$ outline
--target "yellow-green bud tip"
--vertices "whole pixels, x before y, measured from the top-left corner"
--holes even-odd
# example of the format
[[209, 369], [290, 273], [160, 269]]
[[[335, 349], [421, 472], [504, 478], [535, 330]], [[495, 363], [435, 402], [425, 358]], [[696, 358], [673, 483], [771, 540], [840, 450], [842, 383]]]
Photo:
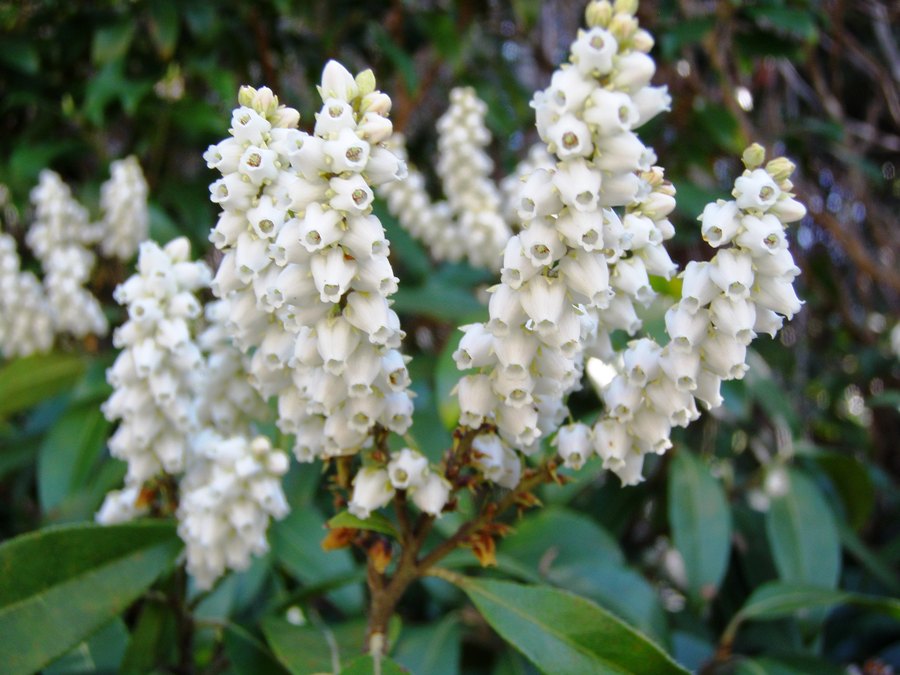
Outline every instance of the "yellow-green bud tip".
[[754, 143], [743, 152], [742, 161], [747, 169], [752, 171], [762, 165], [765, 160], [765, 150], [759, 143]]

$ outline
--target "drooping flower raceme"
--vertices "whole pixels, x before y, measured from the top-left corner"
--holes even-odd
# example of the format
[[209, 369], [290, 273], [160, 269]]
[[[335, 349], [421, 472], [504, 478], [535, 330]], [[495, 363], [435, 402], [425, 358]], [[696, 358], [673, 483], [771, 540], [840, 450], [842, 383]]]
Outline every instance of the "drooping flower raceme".
[[233, 345], [224, 326], [230, 311], [227, 300], [209, 304], [205, 310], [206, 327], [194, 338], [202, 318], [196, 292], [209, 285], [210, 272], [203, 262], [189, 262], [187, 240], [179, 239], [161, 249], [150, 241], [141, 245], [139, 272], [116, 290], [117, 299], [128, 304], [130, 320], [114, 334], [116, 342], [125, 347], [107, 376], [116, 390], [103, 409], [109, 418], [123, 420], [110, 442], [111, 452], [130, 464], [124, 489], [110, 492], [96, 517], [100, 523], [125, 522], [145, 513], [149, 507], [141, 493], [150, 479], [165, 474], [178, 479], [178, 532], [186, 545], [187, 567], [200, 588], [209, 588], [227, 569], [244, 570], [253, 557], [268, 550], [266, 532], [271, 518], [281, 518], [289, 511], [279, 478], [288, 470], [287, 454], [273, 448], [267, 437], [254, 435], [252, 421], [265, 419], [268, 409], [248, 380], [248, 359]]
[[9, 235], [0, 231], [0, 355], [7, 358], [22, 357], [51, 350], [54, 339], [54, 331], [52, 313], [40, 282], [31, 272], [20, 271], [21, 264], [15, 240]]
[[[555, 159], [552, 169], [535, 168], [520, 185], [516, 203], [521, 230], [504, 249], [500, 284], [492, 289], [488, 323], [463, 326], [464, 335], [454, 356], [460, 370], [479, 369], [463, 377], [458, 386], [462, 425], [476, 428], [485, 422], [497, 427], [500, 450], [491, 442], [484, 452], [488, 477], [508, 475], [511, 470], [504, 444], [528, 453], [535, 451], [541, 439], [553, 433], [566, 416], [565, 396], [580, 384], [585, 344], [594, 344], [601, 318], [611, 317], [610, 326], [637, 330], [633, 302], [647, 303], [653, 298], [643, 254], [631, 249], [660, 245], [664, 234], [652, 231], [654, 223], [629, 223], [612, 208], [647, 201], [657, 185], [664, 191], [660, 170], [654, 168], [655, 154], [641, 143], [633, 130], [669, 106], [666, 91], [648, 86], [655, 67], [647, 53], [653, 41], [628, 11], [600, 18], [588, 8], [589, 30], [581, 32], [573, 45], [570, 60], [554, 74], [549, 88], [534, 95], [538, 132]], [[658, 255], [653, 258], [655, 273], [672, 274], [675, 267]], [[657, 204], [655, 215], [664, 218], [675, 204]]]
[[[485, 149], [492, 139], [485, 124], [486, 106], [477, 96], [473, 88], [468, 87], [451, 89], [449, 108], [437, 121], [438, 141], [438, 158], [436, 169], [446, 200], [432, 203], [424, 186], [424, 177], [413, 169], [405, 180], [383, 185], [380, 190], [386, 199], [390, 210], [404, 227], [424, 242], [436, 259], [456, 261], [465, 258], [472, 266], [499, 269], [501, 251], [512, 233], [501, 213], [501, 194], [491, 178], [493, 163]], [[397, 135], [391, 139], [392, 146], [405, 155], [403, 136]]]
[[108, 324], [99, 302], [84, 286], [89, 278], [95, 262], [95, 255], [87, 248], [97, 242], [101, 235], [100, 228], [90, 223], [86, 209], [73, 198], [69, 188], [56, 173], [45, 169], [40, 175], [39, 184], [32, 190], [31, 199], [35, 209], [34, 221], [27, 235], [27, 243], [41, 263], [45, 275], [43, 281], [52, 312], [55, 332], [67, 332], [77, 337], [82, 337], [88, 334], [105, 335], [108, 330]]
[[671, 446], [670, 429], [674, 426], [685, 426], [699, 415], [695, 401], [700, 400], [708, 410], [721, 405], [720, 382], [745, 376], [747, 346], [760, 332], [775, 336], [785, 317], [789, 319], [801, 308], [792, 283], [799, 272], [788, 249], [785, 226], [802, 218], [806, 209], [793, 197], [790, 177], [794, 166], [784, 158], [773, 159], [763, 169], [764, 153], [760, 146], [753, 146], [743, 155], [747, 170], [735, 181], [734, 200], [709, 203], [700, 217], [703, 239], [718, 252], [710, 262], [690, 262], [682, 275], [683, 287], [681, 299], [666, 311], [666, 330], [671, 341], [661, 347], [649, 338], [633, 341], [621, 356], [617, 375], [600, 391], [606, 410], [591, 432], [582, 425], [572, 425], [578, 440], [565, 445], [559, 441], [560, 453], [588, 457], [592, 447], [603, 460], [604, 466], [617, 474], [625, 485], [642, 481], [641, 469], [646, 454], [664, 452]]
[[389, 249], [379, 220], [371, 213], [372, 187], [404, 176], [406, 166], [382, 144], [391, 133], [389, 97], [375, 90], [370, 71], [354, 77], [334, 61], [325, 67], [320, 92], [324, 101], [312, 134], [296, 130], [297, 116], [280, 108], [270, 91], [244, 89], [232, 122], [232, 137], [210, 148], [206, 156], [210, 166], [220, 169], [224, 177], [211, 186], [212, 197], [224, 210], [210, 239], [225, 253], [212, 287], [217, 296], [232, 298], [231, 327], [240, 347], [255, 350], [251, 367], [252, 377], [264, 396], [277, 396], [281, 431], [295, 434], [294, 454], [303, 461], [353, 453], [368, 443], [375, 424], [402, 434], [410, 426], [412, 410], [405, 359], [398, 350], [403, 334], [388, 300], [398, 284], [387, 258]]
[[114, 391], [102, 408], [108, 420], [121, 422], [109, 442], [111, 455], [127, 462], [126, 486], [139, 486], [159, 473], [178, 474], [184, 469], [187, 438], [197, 430], [192, 379], [204, 363], [194, 338], [193, 328], [203, 311], [195, 293], [209, 284], [210, 272], [205, 263], [189, 261], [190, 249], [186, 238], [173, 240], [162, 249], [152, 241], [141, 244], [137, 273], [115, 290], [115, 300], [127, 307], [129, 320], [114, 332], [113, 344], [122, 350], [106, 376]]
[[148, 199], [148, 187], [141, 168], [135, 156], [131, 156], [125, 159], [113, 162], [110, 167], [111, 177], [101, 187], [102, 228], [103, 232], [100, 247], [104, 255], [124, 261], [130, 260], [137, 251], [139, 244], [147, 238], [149, 225]]

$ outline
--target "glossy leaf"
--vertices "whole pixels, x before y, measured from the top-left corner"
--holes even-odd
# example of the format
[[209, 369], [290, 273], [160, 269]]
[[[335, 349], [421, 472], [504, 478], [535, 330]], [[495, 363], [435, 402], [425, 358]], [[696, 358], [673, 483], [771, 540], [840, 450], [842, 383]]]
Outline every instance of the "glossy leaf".
[[0, 417], [24, 410], [71, 387], [83, 373], [86, 367], [86, 361], [81, 356], [65, 354], [45, 354], [13, 360], [0, 369]]
[[0, 660], [7, 673], [29, 673], [41, 668], [86, 638], [125, 609], [172, 564], [181, 548], [172, 523], [145, 522], [109, 527], [82, 525], [71, 527], [49, 528], [15, 538], [0, 546], [0, 650]]
[[43, 675], [73, 675], [77, 673], [108, 673], [119, 672], [129, 637], [128, 631], [123, 620], [117, 616], [86, 640], [75, 647], [43, 670]]
[[[283, 619], [276, 617], [270, 617], [263, 620], [262, 629], [268, 641], [279, 660], [293, 675], [309, 675], [313, 673], [340, 672], [340, 668], [354, 659], [363, 651], [366, 633], [366, 620], [353, 621], [340, 624], [325, 624], [296, 626]], [[388, 645], [395, 643], [400, 628], [399, 619], [394, 618], [390, 623]]]
[[689, 452], [682, 451], [676, 454], [672, 462], [668, 477], [668, 515], [675, 547], [683, 557], [690, 593], [696, 598], [709, 599], [715, 595], [727, 568], [729, 556], [732, 525], [730, 511], [723, 488], [717, 479], [712, 476], [707, 463]]
[[460, 671], [461, 643], [462, 634], [459, 619], [454, 613], [436, 622], [420, 626], [405, 626], [400, 640], [396, 648], [394, 656], [395, 661], [413, 673], [427, 673], [431, 675], [458, 675]]
[[[355, 569], [349, 550], [324, 551], [320, 544], [327, 533], [324, 519], [314, 507], [307, 508], [295, 510], [285, 519], [274, 524], [270, 530], [270, 540], [275, 559], [279, 561], [298, 579], [308, 585], [318, 585], [334, 580], [347, 578]], [[358, 585], [346, 585], [331, 592], [329, 596], [341, 609], [350, 613], [359, 611], [363, 604], [362, 588]]]
[[277, 660], [267, 647], [241, 627], [234, 624], [228, 624], [224, 634], [224, 647], [230, 663], [237, 675], [255, 675], [261, 673], [276, 675], [282, 675], [288, 672]]
[[733, 639], [740, 625], [747, 620], [770, 620], [788, 617], [819, 608], [829, 608], [842, 604], [851, 604], [872, 610], [900, 620], [900, 600], [889, 598], [853, 593], [826, 588], [779, 582], [771, 582], [760, 587], [752, 593], [738, 613], [732, 618], [723, 635], [723, 640], [729, 642]]
[[650, 672], [660, 675], [688, 672], [679, 666], [654, 643], [616, 617], [588, 600], [564, 591], [548, 587], [528, 586], [502, 581], [468, 578], [454, 575], [454, 581], [468, 596], [490, 625], [507, 641], [526, 656], [542, 671], [556, 675], [594, 673]]
[[[565, 508], [548, 507], [526, 517], [517, 525], [514, 533], [503, 541], [499, 548], [498, 562], [505, 568], [515, 567], [518, 576], [526, 580], [549, 583], [590, 598], [641, 630], [662, 642], [666, 640], [666, 622], [656, 591], [638, 572], [626, 566], [624, 556], [614, 538], [590, 518]], [[625, 586], [630, 590], [627, 595], [620, 591]]]
[[776, 567], [782, 581], [800, 584], [808, 584], [830, 588], [836, 587], [840, 572], [841, 560], [841, 550], [836, 524], [831, 510], [817, 486], [809, 477], [792, 468], [788, 473], [789, 487], [784, 495], [772, 498], [771, 507], [766, 517], [766, 528]]
[[91, 470], [102, 452], [111, 425], [104, 417], [96, 400], [82, 405], [71, 407], [56, 422], [44, 439], [38, 455], [38, 495], [42, 510], [45, 514], [59, 505], [68, 496], [78, 491], [92, 477]]

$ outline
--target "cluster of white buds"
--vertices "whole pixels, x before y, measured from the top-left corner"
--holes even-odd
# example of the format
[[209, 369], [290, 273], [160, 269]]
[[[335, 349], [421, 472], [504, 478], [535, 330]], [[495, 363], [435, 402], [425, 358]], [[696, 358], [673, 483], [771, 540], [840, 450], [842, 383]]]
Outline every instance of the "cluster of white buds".
[[580, 465], [595, 449], [607, 469], [614, 471], [627, 486], [641, 481], [644, 458], [648, 453], [661, 454], [671, 447], [670, 432], [673, 426], [685, 426], [698, 417], [697, 399], [709, 410], [722, 404], [720, 382], [745, 376], [747, 347], [759, 332], [775, 336], [786, 316], [789, 320], [801, 308], [792, 283], [800, 270], [794, 264], [785, 235], [786, 224], [802, 219], [806, 209], [793, 197], [790, 176], [795, 166], [785, 158], [774, 159], [763, 166], [765, 155], [761, 146], [753, 145], [744, 153], [745, 173], [735, 181], [733, 200], [708, 204], [700, 218], [704, 241], [719, 250], [710, 262], [690, 262], [682, 275], [682, 298], [665, 312], [666, 331], [671, 341], [661, 347], [648, 337], [631, 342], [618, 361], [618, 373], [600, 392], [606, 409], [592, 430], [577, 424], [565, 439], [560, 432], [558, 448], [568, 465]]
[[180, 501], [177, 514], [179, 534], [186, 544], [187, 568], [200, 589], [208, 589], [227, 569], [244, 570], [250, 565], [252, 557], [264, 554], [269, 549], [266, 534], [271, 518], [281, 519], [290, 511], [281, 486], [281, 477], [286, 473], [289, 463], [287, 454], [273, 447], [267, 437], [261, 436], [252, 439], [242, 434], [227, 436], [207, 427], [191, 438], [191, 451], [187, 470], [180, 483]]
[[449, 205], [455, 216], [459, 235], [465, 242], [467, 258], [472, 265], [497, 269], [503, 249], [511, 234], [511, 230], [502, 217], [500, 192], [492, 179], [493, 162], [485, 150], [492, 138], [485, 124], [487, 107], [471, 87], [451, 89], [449, 108], [437, 122], [438, 140], [438, 158], [436, 169]]
[[54, 326], [57, 333], [66, 332], [80, 338], [88, 334], [105, 335], [108, 330], [108, 324], [99, 302], [84, 286], [89, 279], [95, 262], [95, 255], [87, 248], [97, 242], [102, 234], [100, 227], [89, 223], [87, 210], [74, 199], [69, 188], [56, 173], [46, 169], [40, 173], [39, 184], [32, 190], [31, 199], [35, 209], [35, 220], [26, 236], [28, 245], [41, 262], [44, 273], [44, 285], [53, 315]]
[[[381, 191], [387, 201], [389, 209], [402, 226], [425, 243], [436, 259], [456, 261], [466, 258], [473, 266], [495, 269], [499, 267], [501, 253], [512, 232], [501, 214], [501, 194], [492, 179], [493, 162], [485, 150], [492, 138], [485, 124], [486, 106], [471, 87], [451, 89], [449, 108], [437, 121], [438, 141], [438, 158], [436, 169], [446, 200], [432, 204], [424, 185], [424, 176], [413, 170], [405, 181], [382, 186]], [[403, 138], [397, 134], [390, 142], [405, 154]]]
[[312, 134], [297, 130], [297, 112], [280, 106], [270, 90], [243, 88], [232, 120], [231, 137], [207, 150], [206, 161], [224, 175], [210, 187], [212, 199], [224, 209], [210, 239], [225, 253], [213, 283], [213, 292], [232, 301], [229, 327], [242, 349], [252, 349], [251, 377], [264, 396], [278, 396], [278, 426], [285, 433], [295, 434], [294, 453], [302, 461], [354, 453], [369, 442], [376, 424], [401, 434], [410, 427], [413, 408], [405, 359], [398, 350], [403, 334], [388, 299], [398, 285], [387, 257], [389, 250], [380, 221], [372, 213], [373, 187], [405, 176], [405, 164], [383, 145], [393, 130], [389, 121], [390, 99], [376, 89], [371, 70], [354, 77], [334, 60], [326, 65], [319, 91], [324, 101]]
[[159, 473], [177, 474], [184, 469], [187, 437], [198, 428], [192, 399], [194, 394], [192, 379], [203, 364], [202, 355], [193, 338], [193, 327], [203, 311], [195, 292], [209, 285], [210, 273], [204, 262], [190, 262], [190, 247], [185, 237], [172, 241], [163, 248], [150, 241], [141, 244], [137, 273], [116, 289], [114, 298], [127, 307], [129, 320], [114, 332], [113, 343], [122, 350], [106, 376], [114, 391], [102, 408], [109, 421], [121, 420], [120, 425], [108, 442], [111, 455], [128, 462], [126, 486], [138, 486]]
[[7, 358], [23, 357], [36, 353], [48, 352], [53, 345], [54, 333], [52, 314], [40, 282], [31, 272], [22, 272], [20, 268], [21, 264], [15, 241], [10, 235], [0, 232], [0, 354]]
[[[670, 275], [675, 271], [668, 256], [641, 251], [658, 247], [669, 232], [659, 232], [654, 222], [664, 220], [675, 204], [670, 195], [665, 205], [656, 195], [670, 191], [654, 166], [655, 154], [641, 142], [633, 130], [670, 106], [666, 90], [648, 85], [656, 67], [647, 53], [653, 44], [649, 34], [637, 27], [632, 8], [593, 2], [587, 10], [589, 30], [580, 32], [572, 48], [570, 61], [554, 73], [549, 87], [533, 97], [538, 132], [553, 156], [552, 168], [534, 168], [520, 185], [515, 203], [522, 230], [505, 245], [500, 284], [491, 289], [490, 321], [463, 327], [465, 334], [454, 357], [460, 370], [479, 369], [461, 379], [458, 388], [462, 424], [474, 428], [486, 423], [496, 426], [501, 441], [528, 454], [538, 449], [540, 439], [553, 433], [567, 416], [565, 396], [580, 385], [585, 345], [595, 345], [602, 316], [604, 325], [634, 331], [640, 326], [633, 304], [653, 300], [648, 273]], [[612, 207], [642, 204], [639, 214], [621, 217]], [[598, 15], [596, 5], [609, 6], [608, 16]]]
[[114, 162], [110, 166], [111, 176], [101, 187], [102, 228], [101, 251], [106, 257], [114, 257], [124, 261], [130, 260], [137, 251], [139, 244], [147, 238], [149, 225], [148, 196], [148, 187], [139, 163], [134, 155]]
[[177, 513], [180, 534], [186, 545], [187, 566], [200, 588], [207, 588], [228, 569], [243, 570], [254, 556], [267, 551], [266, 531], [271, 519], [284, 517], [289, 510], [279, 479], [288, 469], [288, 455], [274, 448], [265, 436], [254, 437], [252, 422], [266, 418], [268, 408], [248, 381], [248, 359], [233, 344], [225, 327], [231, 310], [228, 300], [211, 303], [205, 309], [206, 326], [194, 341], [202, 310], [195, 293], [209, 285], [211, 273], [203, 262], [190, 262], [188, 240], [181, 238], [162, 248], [149, 241], [141, 245], [137, 274], [116, 290], [116, 299], [128, 306], [129, 321], [115, 332], [114, 342], [123, 349], [107, 376], [115, 391], [103, 408], [108, 418], [122, 420], [109, 444], [112, 454], [129, 462], [124, 489], [109, 493], [96, 518], [106, 524], [130, 520], [149, 510], [141, 491], [149, 479], [162, 473], [178, 478], [179, 503]]
[[420, 453], [406, 447], [392, 455], [386, 467], [378, 467], [374, 466], [361, 468], [354, 478], [352, 495], [348, 510], [352, 514], [363, 519], [368, 518], [371, 512], [388, 504], [398, 490], [405, 490], [412, 501], [422, 512], [435, 517], [440, 517], [449, 497], [451, 489], [450, 483], [441, 475], [430, 468], [427, 459]]

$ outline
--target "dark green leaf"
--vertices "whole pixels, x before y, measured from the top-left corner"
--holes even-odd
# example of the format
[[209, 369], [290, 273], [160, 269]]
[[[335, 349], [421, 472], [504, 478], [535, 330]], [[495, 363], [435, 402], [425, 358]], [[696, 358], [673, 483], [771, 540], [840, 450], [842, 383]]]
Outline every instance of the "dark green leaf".
[[0, 660], [7, 673], [29, 673], [41, 668], [83, 640], [126, 608], [172, 564], [181, 549], [173, 524], [165, 522], [145, 522], [107, 527], [89, 525], [49, 528], [18, 537], [0, 546], [0, 636]]
[[874, 508], [875, 502], [875, 489], [866, 466], [853, 457], [835, 452], [819, 452], [812, 458], [826, 473], [840, 496], [840, 501], [848, 522], [855, 530], [859, 530], [866, 523]]
[[80, 490], [92, 476], [91, 470], [102, 452], [110, 426], [96, 403], [88, 403], [70, 408], [56, 422], [44, 439], [38, 455], [38, 493], [42, 511], [46, 514], [57, 506], [68, 496]]
[[556, 675], [594, 673], [652, 673], [661, 675], [687, 672], [670, 659], [660, 648], [640, 633], [588, 600], [564, 591], [547, 587], [525, 586], [509, 582], [468, 578], [454, 575], [453, 581], [466, 593], [490, 625], [507, 641], [528, 657], [542, 671]]
[[121, 670], [122, 675], [138, 675], [152, 671], [156, 667], [165, 663], [172, 657], [177, 639], [177, 630], [176, 619], [172, 606], [157, 602], [146, 602], [142, 606], [122, 663]]
[[[605, 530], [589, 518], [564, 508], [551, 506], [525, 518], [517, 525], [514, 533], [503, 541], [499, 548], [498, 562], [508, 570], [512, 569], [517, 576], [530, 581], [548, 582], [594, 600], [604, 607], [661, 642], [666, 641], [666, 621], [655, 590], [638, 572], [626, 566], [624, 557], [615, 539]], [[623, 595], [622, 588], [628, 587], [629, 592]]]
[[725, 494], [718, 480], [711, 475], [708, 464], [689, 452], [683, 451], [677, 453], [671, 465], [668, 477], [668, 514], [675, 546], [683, 558], [690, 592], [696, 598], [710, 599], [715, 595], [727, 568], [730, 550], [731, 530], [731, 516]]
[[121, 664], [129, 637], [127, 629], [121, 618], [116, 617], [87, 640], [81, 643], [42, 671], [44, 675], [73, 675], [77, 673], [119, 673]]
[[451, 614], [438, 622], [421, 626], [405, 626], [400, 640], [395, 651], [394, 660], [412, 673], [427, 673], [431, 675], [458, 675], [460, 671], [461, 639], [462, 635], [458, 617]]
[[779, 576], [784, 581], [832, 588], [836, 587], [840, 572], [841, 552], [838, 534], [833, 514], [821, 492], [812, 480], [795, 469], [788, 469], [787, 473], [789, 488], [783, 496], [771, 498], [771, 506], [766, 518], [766, 530]]
[[363, 520], [351, 514], [347, 511], [343, 511], [330, 519], [327, 524], [329, 528], [349, 528], [366, 530], [378, 532], [394, 538], [399, 538], [399, 534], [394, 525], [384, 514], [376, 512], [372, 513], [367, 520]]
[[[406, 675], [411, 672], [401, 667], [396, 663], [386, 657], [381, 657], [376, 665], [375, 657], [369, 655], [365, 655], [356, 658], [340, 671], [341, 675]], [[415, 671], [418, 672], [432, 672], [430, 671]]]
[[288, 672], [276, 659], [267, 648], [243, 628], [234, 624], [229, 624], [225, 630], [224, 639], [225, 652], [234, 671], [239, 675], [256, 675], [261, 674], [282, 675]]
[[742, 622], [749, 620], [769, 620], [789, 617], [801, 612], [807, 612], [819, 608], [829, 608], [842, 604], [851, 604], [879, 612], [900, 620], [900, 600], [885, 597], [873, 596], [793, 583], [771, 582], [756, 589], [746, 601], [740, 611], [733, 617], [724, 634], [723, 640], [732, 640]]
[[86, 360], [78, 355], [58, 354], [43, 354], [15, 360], [0, 368], [0, 417], [24, 410], [71, 387], [83, 373], [86, 367]]
[[[367, 629], [365, 620], [354, 621], [332, 625], [321, 624], [317, 626], [310, 625], [296, 626], [278, 617], [270, 617], [263, 620], [262, 628], [267, 640], [280, 661], [295, 675], [308, 675], [314, 673], [339, 672], [342, 665], [348, 663], [363, 651]], [[396, 639], [400, 627], [399, 620], [395, 618], [390, 623], [388, 644], [392, 644]]]
[[[313, 506], [298, 510], [294, 510], [288, 517], [274, 525], [269, 532], [274, 556], [304, 584], [315, 585], [338, 579], [343, 580], [355, 570], [351, 555], [347, 549], [324, 551], [320, 544], [327, 532], [324, 519]], [[328, 595], [341, 609], [351, 614], [360, 611], [363, 605], [362, 587], [355, 585], [344, 585]]]
[[92, 60], [94, 64], [102, 65], [121, 58], [125, 55], [131, 44], [137, 24], [128, 17], [112, 25], [100, 28], [94, 33], [92, 48]]

